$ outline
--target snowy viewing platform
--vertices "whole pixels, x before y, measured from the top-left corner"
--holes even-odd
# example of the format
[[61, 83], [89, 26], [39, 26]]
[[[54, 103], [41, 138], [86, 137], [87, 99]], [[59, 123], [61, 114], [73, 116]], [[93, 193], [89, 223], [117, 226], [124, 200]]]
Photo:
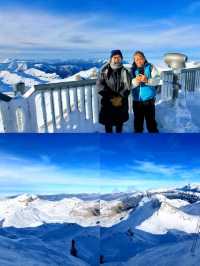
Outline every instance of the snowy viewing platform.
[[[0, 101], [0, 132], [22, 132], [33, 133], [37, 132], [41, 133], [84, 132], [92, 133], [105, 131], [98, 121], [100, 96], [98, 94], [96, 88], [96, 79], [94, 79], [66, 82], [52, 83], [37, 85], [28, 90], [24, 89], [25, 93], [18, 93], [14, 98], [8, 98], [1, 94]], [[165, 71], [161, 72], [161, 82], [157, 94], [157, 118], [159, 127], [161, 132], [200, 132], [200, 121], [193, 125], [192, 123], [193, 115], [188, 110], [190, 103], [186, 102], [187, 95], [193, 95], [193, 100], [197, 101], [197, 97], [200, 87], [200, 68], [188, 68], [182, 70], [179, 76], [179, 97], [174, 102], [174, 93], [178, 85], [174, 85], [174, 75], [172, 71]], [[133, 132], [132, 100], [130, 95], [130, 119], [125, 125], [125, 132]]]

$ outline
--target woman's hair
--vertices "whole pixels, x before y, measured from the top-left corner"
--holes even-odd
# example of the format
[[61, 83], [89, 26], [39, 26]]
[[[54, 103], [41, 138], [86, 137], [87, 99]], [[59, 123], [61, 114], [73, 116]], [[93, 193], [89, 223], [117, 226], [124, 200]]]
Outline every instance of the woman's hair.
[[136, 57], [134, 56], [138, 55], [142, 56], [145, 60], [146, 62], [147, 60], [143, 52], [138, 50], [138, 51], [135, 52], [133, 57]]
[[[143, 57], [145, 61], [145, 64], [148, 63], [148, 62], [143, 52], [138, 50], [138, 51], [135, 52], [133, 56], [134, 59], [136, 57], [134, 56], [139, 55]], [[135, 59], [133, 62], [133, 67], [137, 68], [135, 61]]]

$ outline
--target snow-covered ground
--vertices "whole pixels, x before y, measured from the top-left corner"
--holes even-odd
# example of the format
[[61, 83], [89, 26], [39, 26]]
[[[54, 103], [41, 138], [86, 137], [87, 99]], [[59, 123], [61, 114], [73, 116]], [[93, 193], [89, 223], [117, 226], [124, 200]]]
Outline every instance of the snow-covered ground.
[[77, 223], [84, 227], [91, 226], [95, 226], [99, 218], [99, 200], [93, 201], [84, 201], [75, 197], [73, 198], [66, 198], [59, 201], [51, 201], [40, 199], [39, 197], [32, 195], [33, 196], [24, 194], [13, 199], [0, 200], [0, 215], [1, 225], [4, 227], [8, 227], [13, 226], [17, 228], [32, 227], [40, 226], [45, 223]]
[[179, 98], [174, 102], [170, 101], [168, 102], [158, 101], [156, 108], [156, 115], [158, 124], [161, 132], [172, 133], [200, 133], [200, 118], [199, 120], [200, 106], [199, 104], [200, 100], [200, 91], [196, 91], [185, 94], [184, 92], [179, 92]]
[[[10, 266], [35, 265], [48, 266], [46, 265], [75, 266], [98, 265], [99, 243], [99, 235], [100, 231], [97, 225], [99, 217], [99, 200], [83, 200], [76, 197], [61, 197], [63, 199], [55, 200], [50, 197], [47, 199], [33, 195], [24, 194], [20, 196], [2, 199], [0, 201], [0, 265]], [[72, 257], [70, 251], [72, 239], [76, 241], [76, 247], [78, 250], [78, 258]]]
[[[133, 265], [142, 266], [147, 264], [151, 266], [172, 265], [196, 265], [200, 258], [199, 244], [195, 251], [191, 252], [194, 240], [198, 233], [197, 226], [200, 219], [200, 185], [194, 185], [181, 188], [172, 188], [139, 192], [99, 195], [87, 195], [37, 196], [28, 194], [4, 198], [0, 199], [0, 265], [10, 266], [33, 265], [55, 265], [66, 266], [99, 265], [100, 256], [105, 265], [111, 266], [124, 265]], [[70, 255], [71, 240], [75, 240], [78, 257], [74, 257]]]
[[[129, 214], [126, 216], [121, 210], [121, 220], [109, 227], [101, 226], [101, 252], [104, 256], [105, 261], [105, 265], [110, 266], [130, 266], [134, 265], [141, 266], [147, 265], [154, 266], [159, 266], [164, 265], [168, 266], [175, 265], [197, 265], [200, 258], [199, 245], [193, 254], [191, 250], [194, 238], [197, 232], [197, 225], [200, 218], [199, 208], [200, 196], [199, 189], [192, 192], [183, 188], [180, 189], [168, 189], [157, 191], [149, 191], [138, 201], [138, 196], [132, 209], [128, 210]], [[195, 202], [191, 203], [194, 192], [197, 197]], [[133, 193], [132, 198], [135, 197]]]

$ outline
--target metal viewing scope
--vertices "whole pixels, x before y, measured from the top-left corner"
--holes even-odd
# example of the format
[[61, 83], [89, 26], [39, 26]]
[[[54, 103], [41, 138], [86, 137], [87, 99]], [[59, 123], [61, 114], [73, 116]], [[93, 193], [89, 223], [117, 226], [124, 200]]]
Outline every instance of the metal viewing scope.
[[186, 62], [188, 61], [188, 57], [186, 55], [179, 53], [168, 53], [164, 55], [164, 61], [168, 66], [168, 67], [172, 69], [173, 77], [172, 85], [173, 87], [172, 99], [175, 101], [178, 98], [179, 94], [179, 90], [183, 89], [182, 88], [180, 80], [181, 78], [181, 70], [185, 68], [186, 66]]
[[169, 66], [168, 67], [175, 71], [181, 70], [182, 69], [186, 67], [186, 62], [188, 61], [188, 57], [186, 55], [179, 53], [168, 53], [164, 55], [164, 59], [165, 63]]

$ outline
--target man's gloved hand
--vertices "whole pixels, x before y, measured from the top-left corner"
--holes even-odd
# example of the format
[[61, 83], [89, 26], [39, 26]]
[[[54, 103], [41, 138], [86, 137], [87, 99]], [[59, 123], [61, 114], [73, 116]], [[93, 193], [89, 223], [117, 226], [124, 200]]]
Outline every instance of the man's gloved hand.
[[115, 97], [111, 99], [112, 105], [115, 107], [121, 107], [122, 105], [122, 97], [118, 96], [119, 97]]

